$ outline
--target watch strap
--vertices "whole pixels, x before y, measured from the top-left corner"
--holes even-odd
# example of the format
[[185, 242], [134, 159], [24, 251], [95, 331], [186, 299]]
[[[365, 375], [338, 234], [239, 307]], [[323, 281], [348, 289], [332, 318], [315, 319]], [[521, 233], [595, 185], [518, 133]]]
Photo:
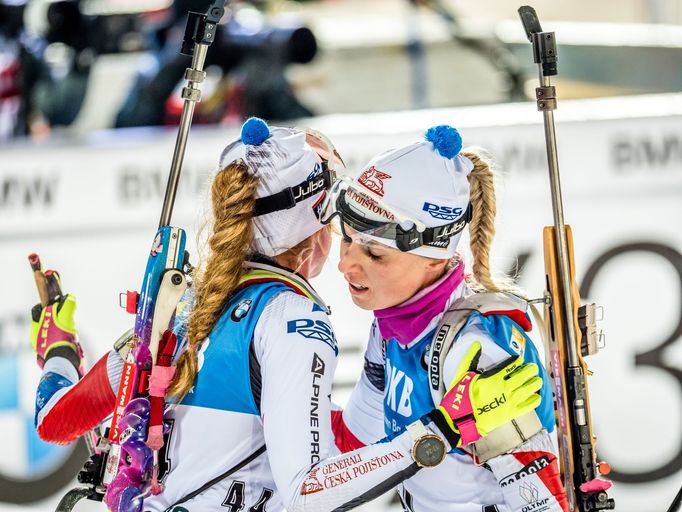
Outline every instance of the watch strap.
[[418, 420], [408, 425], [407, 425], [406, 429], [410, 436], [414, 445], [420, 438], [432, 433], [424, 426], [420, 418]]

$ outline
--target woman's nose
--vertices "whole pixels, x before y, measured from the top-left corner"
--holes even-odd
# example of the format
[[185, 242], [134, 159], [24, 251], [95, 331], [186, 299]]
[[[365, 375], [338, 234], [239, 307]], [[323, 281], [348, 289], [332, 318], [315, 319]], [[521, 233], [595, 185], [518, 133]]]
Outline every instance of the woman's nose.
[[356, 245], [351, 242], [342, 241], [340, 245], [340, 260], [338, 265], [338, 269], [341, 273], [345, 273], [350, 271], [357, 263], [357, 249]]

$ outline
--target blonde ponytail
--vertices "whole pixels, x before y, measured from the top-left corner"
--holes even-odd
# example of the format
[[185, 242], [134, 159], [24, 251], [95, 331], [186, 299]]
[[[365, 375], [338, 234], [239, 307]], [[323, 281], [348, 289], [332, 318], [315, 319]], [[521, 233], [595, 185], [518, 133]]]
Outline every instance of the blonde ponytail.
[[498, 283], [492, 278], [490, 264], [490, 252], [495, 232], [496, 201], [493, 172], [488, 163], [477, 154], [470, 151], [464, 151], [459, 153], [471, 160], [475, 166], [469, 176], [470, 192], [470, 201], [472, 209], [472, 219], [469, 225], [470, 247], [473, 258], [473, 265], [472, 270], [474, 281], [472, 288], [482, 291], [494, 292], [505, 291], [516, 291], [512, 284], [506, 283]]
[[244, 263], [249, 253], [253, 236], [252, 222], [258, 178], [249, 173], [247, 166], [242, 160], [237, 160], [218, 172], [212, 182], [211, 193], [213, 212], [213, 226], [208, 241], [208, 252], [205, 269], [194, 277], [195, 303], [188, 319], [188, 332], [189, 346], [179, 358], [174, 379], [166, 395], [180, 402], [194, 384], [198, 370], [197, 350], [215, 326], [229, 297], [237, 286], [244, 271]]

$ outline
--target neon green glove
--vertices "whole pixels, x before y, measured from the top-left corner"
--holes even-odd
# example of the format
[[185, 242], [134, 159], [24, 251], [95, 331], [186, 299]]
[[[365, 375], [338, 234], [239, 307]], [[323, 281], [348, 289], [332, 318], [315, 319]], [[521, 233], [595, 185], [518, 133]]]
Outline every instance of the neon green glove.
[[71, 361], [82, 376], [82, 361], [83, 351], [78, 341], [77, 332], [74, 320], [74, 315], [76, 308], [76, 298], [72, 295], [68, 294], [57, 301], [43, 308], [39, 304], [33, 307], [30, 339], [33, 349], [36, 353], [38, 365], [43, 368], [45, 361], [50, 357], [57, 355], [65, 357]]
[[524, 363], [521, 356], [509, 358], [483, 373], [478, 373], [477, 368], [481, 353], [481, 346], [479, 342], [474, 342], [465, 355], [450, 386], [437, 409], [441, 413], [442, 421], [435, 421], [440, 430], [448, 429], [459, 439], [457, 444], [453, 444], [453, 440], [448, 438], [452, 446], [466, 445], [476, 441], [493, 430], [535, 409], [541, 403], [541, 397], [536, 393], [542, 386], [542, 379], [538, 376], [539, 370], [535, 363]]

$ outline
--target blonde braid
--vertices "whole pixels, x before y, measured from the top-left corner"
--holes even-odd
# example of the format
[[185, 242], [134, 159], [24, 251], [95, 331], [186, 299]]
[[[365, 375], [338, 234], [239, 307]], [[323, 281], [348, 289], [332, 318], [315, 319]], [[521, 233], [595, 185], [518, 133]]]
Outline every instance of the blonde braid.
[[504, 290], [492, 279], [490, 267], [490, 250], [495, 232], [496, 201], [494, 183], [494, 176], [489, 164], [477, 154], [470, 151], [462, 151], [461, 154], [473, 162], [474, 168], [469, 176], [470, 192], [470, 199], [472, 210], [472, 219], [469, 225], [470, 241], [470, 246], [474, 261], [472, 271], [476, 284], [485, 291], [498, 292]]
[[175, 377], [167, 395], [179, 401], [186, 395], [194, 384], [198, 368], [197, 350], [212, 330], [219, 318], [225, 305], [244, 272], [244, 263], [249, 253], [253, 235], [252, 222], [258, 178], [250, 174], [244, 161], [238, 160], [220, 171], [213, 180], [211, 189], [213, 212], [213, 228], [208, 241], [208, 255], [205, 268], [194, 280], [195, 292], [195, 303], [188, 320], [188, 331], [189, 347], [180, 357], [177, 364]]

